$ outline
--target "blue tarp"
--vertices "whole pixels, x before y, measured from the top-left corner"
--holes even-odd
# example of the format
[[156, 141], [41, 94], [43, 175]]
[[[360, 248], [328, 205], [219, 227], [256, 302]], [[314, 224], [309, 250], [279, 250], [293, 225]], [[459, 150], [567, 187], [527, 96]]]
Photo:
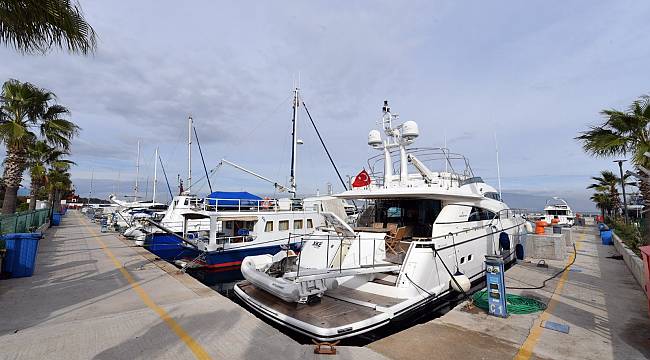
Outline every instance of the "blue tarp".
[[218, 199], [218, 206], [237, 206], [241, 204], [241, 206], [259, 206], [259, 200], [262, 200], [262, 198], [256, 195], [246, 192], [235, 192], [215, 191], [207, 196], [209, 205], [215, 205], [216, 201], [213, 199]]

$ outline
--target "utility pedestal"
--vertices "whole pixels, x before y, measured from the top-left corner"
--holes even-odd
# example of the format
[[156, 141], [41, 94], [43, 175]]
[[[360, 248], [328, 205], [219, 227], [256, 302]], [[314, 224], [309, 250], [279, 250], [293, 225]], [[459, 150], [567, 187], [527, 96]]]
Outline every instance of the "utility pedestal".
[[489, 308], [488, 309], [490, 315], [501, 317], [508, 317], [506, 298], [506, 293], [504, 273], [504, 262], [502, 258], [497, 256], [486, 256], [485, 264], [486, 264], [486, 281]]

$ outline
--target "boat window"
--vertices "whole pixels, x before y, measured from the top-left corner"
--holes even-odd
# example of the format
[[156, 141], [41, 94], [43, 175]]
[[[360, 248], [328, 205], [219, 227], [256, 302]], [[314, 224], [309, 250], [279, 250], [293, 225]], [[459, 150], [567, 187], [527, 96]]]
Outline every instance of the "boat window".
[[481, 217], [482, 209], [476, 207], [472, 207], [468, 220], [469, 222], [480, 221], [481, 219]]
[[435, 220], [442, 208], [442, 204], [441, 200], [427, 199], [387, 199], [385, 200], [376, 200], [374, 204], [365, 209], [358, 219], [357, 226], [366, 227], [374, 227], [380, 224], [382, 228], [387, 228], [394, 223], [399, 227], [406, 227], [408, 236], [419, 237], [430, 237], [432, 232], [432, 226]]
[[472, 259], [472, 254], [469, 254], [467, 257], [467, 261], [471, 261]]
[[174, 206], [177, 206], [179, 202], [180, 201], [176, 200], [174, 202]]
[[233, 221], [226, 221], [225, 224], [225, 228], [228, 229], [232, 229], [233, 227]]
[[302, 229], [303, 227], [303, 220], [294, 220], [293, 225], [293, 229]]
[[306, 224], [308, 229], [314, 228], [313, 227], [313, 220], [311, 219], [307, 219], [307, 220]]
[[280, 221], [279, 222], [279, 231], [285, 231], [289, 230], [289, 221], [287, 220], [282, 220]]
[[274, 227], [273, 228], [274, 222], [272, 221], [267, 221], [265, 224], [265, 232], [272, 232]]
[[493, 212], [489, 210], [485, 209], [481, 209], [481, 220], [485, 220], [490, 221], [494, 218], [496, 214]]
[[184, 205], [189, 205], [189, 200], [187, 197], [184, 201]]
[[487, 198], [493, 199], [499, 201], [501, 201], [501, 199], [498, 193], [496, 192], [487, 192], [483, 195]]

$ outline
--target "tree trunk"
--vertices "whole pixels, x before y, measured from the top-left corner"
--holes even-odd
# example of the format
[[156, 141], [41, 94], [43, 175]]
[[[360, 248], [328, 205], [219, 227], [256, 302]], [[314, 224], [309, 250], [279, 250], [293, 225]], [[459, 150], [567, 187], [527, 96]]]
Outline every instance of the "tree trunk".
[[5, 197], [4, 195], [2, 210], [2, 214], [11, 214], [15, 213], [17, 201], [17, 193], [19, 186], [6, 186]]
[[61, 213], [61, 199], [62, 191], [60, 190], [56, 190], [54, 194], [54, 212], [59, 213]]
[[35, 210], [36, 206], [37, 198], [37, 193], [40, 187], [37, 181], [38, 180], [32, 179], [31, 184], [31, 189], [29, 206], [29, 210], [31, 211]]
[[15, 212], [16, 208], [17, 194], [22, 178], [23, 173], [26, 167], [26, 150], [16, 146], [11, 146], [7, 148], [7, 152], [3, 177], [6, 188], [5, 196], [3, 200], [2, 214], [11, 214]]

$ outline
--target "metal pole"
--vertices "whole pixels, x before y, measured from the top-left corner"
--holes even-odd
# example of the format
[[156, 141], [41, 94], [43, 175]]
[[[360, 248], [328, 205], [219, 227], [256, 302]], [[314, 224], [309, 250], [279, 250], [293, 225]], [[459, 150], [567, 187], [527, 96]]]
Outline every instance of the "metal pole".
[[137, 145], [137, 150], [136, 169], [136, 175], [134, 191], [134, 202], [137, 201], [138, 193], [138, 187], [139, 171], [140, 167], [139, 163], [140, 157], [140, 140], [138, 140]]
[[622, 163], [626, 161], [627, 160], [616, 160], [613, 162], [617, 162], [619, 166], [620, 173], [620, 177], [622, 189], [623, 198], [624, 206], [624, 213], [625, 223], [628, 224], [628, 219], [627, 204], [626, 199], [625, 184], [623, 172], [622, 167]]
[[291, 159], [290, 182], [290, 186], [294, 199], [296, 196], [296, 175], [297, 153], [297, 126], [298, 118], [299, 96], [299, 88], [296, 86], [294, 90], [293, 108], [292, 123], [292, 152]]
[[156, 200], [157, 180], [157, 174], [158, 154], [158, 148], [157, 146], [155, 150], [154, 169], [154, 178], [153, 187], [152, 204], [154, 204]]
[[190, 115], [188, 118], [188, 172], [187, 191], [188, 195], [191, 195], [191, 185], [192, 177], [191, 160], [191, 156], [192, 134], [192, 129], [193, 125], [192, 118]]

